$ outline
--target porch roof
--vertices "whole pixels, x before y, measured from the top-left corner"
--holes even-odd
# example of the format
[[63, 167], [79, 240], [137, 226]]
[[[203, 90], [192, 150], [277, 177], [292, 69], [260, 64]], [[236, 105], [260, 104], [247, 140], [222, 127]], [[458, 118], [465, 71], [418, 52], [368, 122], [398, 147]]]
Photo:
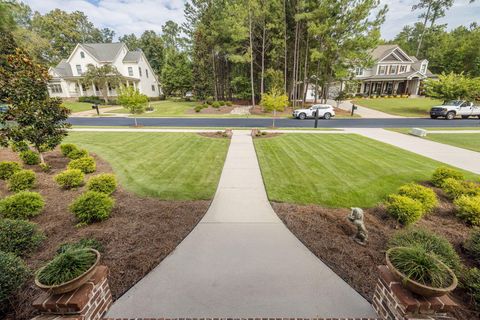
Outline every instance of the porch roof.
[[[53, 77], [52, 80], [59, 79], [61, 79], [69, 81], [77, 81], [83, 78], [83, 76], [71, 76], [69, 77], [63, 77], [61, 78]], [[132, 77], [120, 75], [122, 79], [131, 81], [138, 82], [140, 81], [140, 79]]]
[[366, 81], [370, 81], [368, 80], [377, 81], [401, 81], [410, 80], [415, 77], [417, 77], [421, 79], [423, 79], [427, 78], [426, 76], [421, 74], [416, 71], [411, 71], [413, 72], [409, 72], [402, 74], [382, 75], [375, 75], [367, 77], [361, 79], [359, 80]]

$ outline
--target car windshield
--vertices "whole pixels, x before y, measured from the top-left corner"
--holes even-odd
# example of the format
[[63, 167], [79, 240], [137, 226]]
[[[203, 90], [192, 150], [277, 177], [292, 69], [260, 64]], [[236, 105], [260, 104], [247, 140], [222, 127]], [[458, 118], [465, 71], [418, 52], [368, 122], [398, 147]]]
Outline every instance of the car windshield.
[[452, 100], [444, 102], [443, 106], [444, 105], [450, 105], [457, 106], [461, 105], [463, 101], [459, 100]]

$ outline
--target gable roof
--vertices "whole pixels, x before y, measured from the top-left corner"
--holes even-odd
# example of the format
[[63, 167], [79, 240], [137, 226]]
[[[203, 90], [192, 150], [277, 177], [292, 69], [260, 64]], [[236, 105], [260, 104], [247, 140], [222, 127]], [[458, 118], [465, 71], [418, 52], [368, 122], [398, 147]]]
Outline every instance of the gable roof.
[[140, 51], [128, 51], [124, 58], [123, 57], [123, 62], [137, 62], [139, 61], [142, 54], [142, 52]]
[[110, 62], [114, 60], [124, 45], [123, 43], [86, 43], [80, 45], [97, 60], [103, 62]]
[[374, 49], [372, 50], [371, 55], [375, 60], [380, 60], [393, 52], [398, 46], [396, 45], [379, 45]]
[[70, 64], [68, 63], [66, 59], [62, 59], [57, 65], [56, 67], [52, 68], [55, 73], [59, 75], [57, 76], [64, 77], [69, 77], [73, 76], [72, 70]]

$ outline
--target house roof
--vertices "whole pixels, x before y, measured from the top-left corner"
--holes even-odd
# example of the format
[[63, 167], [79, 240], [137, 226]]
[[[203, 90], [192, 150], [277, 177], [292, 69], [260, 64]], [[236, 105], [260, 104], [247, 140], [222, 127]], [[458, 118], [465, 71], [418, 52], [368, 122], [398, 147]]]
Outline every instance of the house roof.
[[57, 66], [53, 68], [53, 71], [61, 77], [69, 77], [73, 76], [72, 70], [69, 63], [64, 59], [62, 59], [57, 65]]
[[137, 62], [139, 61], [142, 54], [142, 52], [140, 51], [129, 51], [125, 56], [123, 59], [123, 62]]
[[86, 43], [80, 45], [98, 60], [104, 62], [109, 62], [113, 61], [120, 51], [124, 44], [122, 43]]
[[380, 60], [388, 55], [394, 51], [398, 46], [399, 45], [379, 45], [374, 49], [372, 50], [371, 55], [375, 60]]

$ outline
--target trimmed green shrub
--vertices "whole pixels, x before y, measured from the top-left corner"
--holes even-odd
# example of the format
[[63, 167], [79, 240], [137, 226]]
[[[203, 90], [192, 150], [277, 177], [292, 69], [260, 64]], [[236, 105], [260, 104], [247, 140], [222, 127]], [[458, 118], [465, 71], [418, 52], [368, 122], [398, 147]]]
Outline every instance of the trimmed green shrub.
[[51, 166], [45, 163], [42, 163], [39, 165], [42, 171], [46, 173], [50, 172], [51, 170]]
[[40, 158], [39, 154], [31, 150], [27, 150], [25, 151], [21, 151], [19, 155], [23, 162], [28, 165], [36, 165], [40, 163]]
[[100, 174], [90, 178], [87, 184], [87, 189], [91, 191], [95, 191], [103, 193], [110, 195], [111, 194], [115, 191], [117, 186], [117, 182], [114, 174]]
[[107, 219], [110, 215], [114, 205], [114, 199], [103, 193], [98, 192], [94, 191], [88, 191], [78, 197], [70, 206], [70, 211], [76, 216], [77, 220], [81, 223], [85, 223], [89, 224], [95, 222], [101, 221]]
[[422, 204], [418, 201], [405, 196], [399, 195], [393, 194], [395, 195], [390, 195], [386, 203], [387, 214], [388, 213], [399, 222], [404, 225], [409, 225], [417, 221], [423, 216], [424, 210]]
[[0, 214], [3, 218], [16, 219], [26, 219], [39, 215], [43, 208], [44, 208], [45, 202], [40, 194], [35, 192], [23, 191], [7, 197], [6, 197], [0, 201]]
[[199, 105], [194, 107], [194, 111], [198, 113], [203, 109], [202, 105]]
[[463, 273], [463, 277], [461, 279], [461, 286], [466, 289], [473, 300], [477, 309], [480, 307], [480, 269], [476, 268], [472, 268]]
[[43, 233], [38, 228], [37, 224], [23, 220], [0, 219], [0, 251], [9, 252], [21, 256], [32, 251], [37, 248], [44, 239]]
[[446, 193], [449, 198], [455, 199], [463, 195], [471, 196], [480, 195], [480, 185], [470, 181], [461, 180], [457, 180], [453, 178], [448, 178], [443, 181], [442, 190]]
[[4, 161], [0, 162], [0, 180], [6, 180], [10, 178], [13, 174], [21, 170], [22, 168], [19, 163], [11, 161]]
[[102, 243], [95, 239], [85, 238], [76, 242], [70, 243], [65, 243], [61, 245], [60, 246], [57, 251], [57, 253], [61, 253], [65, 252], [69, 250], [74, 250], [91, 248], [101, 252], [103, 251], [103, 247]]
[[469, 235], [463, 246], [468, 253], [477, 260], [480, 261], [480, 228], [474, 228], [469, 234]]
[[70, 169], [78, 169], [80, 170], [84, 173], [90, 173], [95, 172], [96, 168], [96, 163], [93, 157], [84, 157], [82, 158], [76, 159], [69, 162], [67, 168]]
[[36, 175], [34, 171], [30, 170], [21, 170], [16, 172], [9, 178], [8, 183], [8, 189], [11, 191], [16, 192], [30, 189], [34, 187], [36, 182]]
[[445, 167], [438, 167], [434, 172], [431, 179], [432, 184], [437, 187], [442, 187], [444, 180], [448, 178], [452, 178], [458, 180], [462, 180], [465, 178], [462, 172], [459, 171], [451, 168]]
[[75, 149], [68, 153], [67, 157], [73, 160], [78, 159], [85, 157], [88, 157], [89, 155], [88, 151], [85, 149]]
[[227, 101], [224, 103], [228, 106], [232, 106], [233, 105], [232, 101]]
[[409, 247], [420, 246], [429, 253], [435, 254], [440, 260], [455, 271], [459, 271], [461, 264], [460, 259], [454, 248], [447, 239], [427, 230], [419, 228], [412, 228], [414, 227], [404, 230], [398, 231], [388, 240], [388, 248], [397, 247]]
[[476, 226], [480, 226], [480, 196], [467, 196], [463, 195], [456, 199], [454, 203], [457, 207], [456, 215], [461, 219], [472, 225]]
[[80, 149], [74, 144], [70, 143], [60, 144], [60, 149], [63, 156], [68, 156], [70, 152], [74, 151], [75, 150]]
[[218, 102], [220, 101], [215, 101], [210, 105], [214, 108], [220, 108], [221, 106], [222, 105]]
[[218, 102], [220, 106], [224, 106], [225, 105], [225, 101], [221, 100], [218, 101]]
[[0, 251], [0, 302], [2, 302], [9, 298], [16, 290], [20, 288], [27, 279], [29, 275], [29, 271], [26, 265], [21, 258], [18, 257], [13, 254]]
[[409, 197], [420, 202], [422, 205], [425, 213], [429, 213], [437, 206], [438, 202], [436, 194], [432, 189], [423, 186], [415, 183], [411, 183], [403, 186], [399, 188], [398, 194]]
[[21, 141], [15, 142], [15, 141], [11, 143], [11, 147], [13, 152], [20, 152], [29, 150], [29, 146], [27, 142], [23, 141]]
[[68, 169], [56, 175], [54, 178], [58, 185], [65, 189], [69, 189], [78, 187], [83, 185], [84, 183], [84, 174], [81, 170], [77, 169]]
[[96, 255], [91, 251], [84, 249], [80, 249], [76, 250], [69, 250], [54, 257], [55, 258], [37, 272], [37, 276], [40, 283], [46, 285], [58, 285], [72, 280], [81, 275], [91, 267], [96, 262]]

